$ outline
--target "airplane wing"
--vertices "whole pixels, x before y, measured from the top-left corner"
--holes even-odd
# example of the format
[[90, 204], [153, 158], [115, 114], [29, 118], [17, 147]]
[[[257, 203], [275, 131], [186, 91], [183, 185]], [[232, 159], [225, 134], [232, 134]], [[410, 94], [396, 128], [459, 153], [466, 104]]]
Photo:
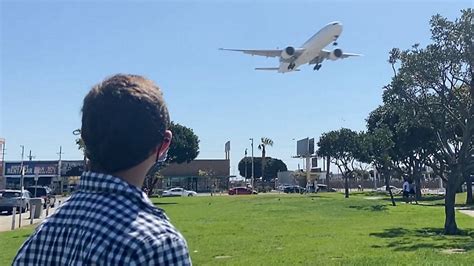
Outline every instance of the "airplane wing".
[[[329, 59], [329, 57], [331, 53], [331, 51], [322, 49], [319, 57], [323, 59]], [[341, 59], [347, 58], [350, 57], [358, 56], [362, 56], [362, 54], [350, 53], [345, 53], [343, 52], [340, 58]]]
[[254, 50], [236, 49], [231, 49], [219, 48], [219, 50], [230, 51], [242, 52], [246, 54], [261, 56], [270, 57], [278, 57], [281, 55], [282, 51], [283, 50], [278, 49], [270, 50]]

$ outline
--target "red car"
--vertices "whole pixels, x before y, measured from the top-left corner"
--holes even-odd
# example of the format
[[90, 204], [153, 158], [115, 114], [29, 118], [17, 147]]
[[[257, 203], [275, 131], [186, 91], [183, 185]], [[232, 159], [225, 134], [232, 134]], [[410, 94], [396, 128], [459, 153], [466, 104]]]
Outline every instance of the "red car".
[[231, 195], [242, 195], [259, 194], [256, 191], [251, 189], [252, 188], [242, 187], [237, 187], [229, 189], [228, 194]]

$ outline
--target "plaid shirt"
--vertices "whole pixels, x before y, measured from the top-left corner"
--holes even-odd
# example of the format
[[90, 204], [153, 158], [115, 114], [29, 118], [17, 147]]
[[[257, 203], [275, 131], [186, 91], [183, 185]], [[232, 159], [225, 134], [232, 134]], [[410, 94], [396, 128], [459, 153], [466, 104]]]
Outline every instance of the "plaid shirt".
[[155, 207], [144, 193], [136, 187], [117, 177], [85, 171], [81, 177], [79, 190], [52, 215], [40, 224], [33, 235], [22, 245], [12, 265], [191, 265], [190, 259], [185, 239], [171, 224], [162, 210]]

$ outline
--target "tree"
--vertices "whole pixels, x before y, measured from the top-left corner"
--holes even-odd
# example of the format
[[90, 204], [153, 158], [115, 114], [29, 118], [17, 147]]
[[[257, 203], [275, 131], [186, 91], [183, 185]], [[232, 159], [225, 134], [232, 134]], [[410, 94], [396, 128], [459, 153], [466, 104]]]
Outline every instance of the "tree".
[[391, 155], [393, 151], [395, 144], [392, 139], [392, 134], [390, 130], [386, 127], [372, 129], [366, 133], [360, 135], [362, 149], [357, 156], [359, 161], [374, 165], [376, 169], [381, 175], [385, 181], [386, 189], [389, 193], [393, 206], [396, 206], [393, 194], [390, 188], [390, 172], [394, 165]]
[[[262, 172], [264, 176], [266, 172], [265, 171], [266, 164], [265, 163], [266, 150], [266, 146], [273, 146], [273, 140], [269, 139], [271, 138], [262, 137], [261, 140], [261, 144], [258, 145], [258, 150], [259, 148], [262, 152], [262, 154], [261, 161], [262, 159], [261, 168], [261, 174]], [[264, 177], [265, 179], [265, 176]]]
[[[470, 161], [474, 152], [473, 138], [474, 132], [474, 85], [472, 64], [474, 60], [474, 54], [473, 34], [474, 30], [473, 17], [473, 10], [470, 8], [462, 11], [462, 16], [454, 21], [450, 21], [440, 15], [433, 16], [430, 22], [433, 43], [421, 49], [417, 44], [410, 49], [402, 51], [396, 49], [392, 50], [389, 61], [394, 69], [394, 76], [391, 82], [385, 89], [391, 97], [414, 105], [426, 115], [435, 126], [436, 143], [440, 152], [436, 153], [437, 160], [440, 165], [446, 166], [447, 174], [441, 176], [447, 183], [445, 202], [445, 221], [444, 230], [445, 234], [456, 234], [458, 230], [455, 218], [455, 194], [457, 189], [465, 180], [465, 174], [472, 171]], [[443, 112], [432, 112], [438, 109]]]
[[349, 198], [349, 192], [348, 179], [353, 176], [353, 173], [356, 168], [355, 161], [357, 154], [360, 150], [358, 133], [347, 128], [343, 128], [336, 131], [331, 131], [327, 133], [323, 133], [318, 143], [318, 154], [321, 156], [330, 156], [333, 162], [340, 170], [345, 180], [345, 197]]
[[173, 138], [168, 152], [168, 156], [167, 163], [176, 163], [180, 164], [185, 162], [189, 162], [193, 160], [198, 156], [199, 152], [199, 140], [198, 136], [194, 133], [192, 129], [171, 121], [170, 128], [173, 134]]
[[[261, 167], [262, 162], [262, 158], [254, 157], [254, 177], [257, 178], [263, 177], [262, 180], [267, 182], [277, 177], [277, 173], [281, 171], [287, 171], [287, 165], [281, 160], [276, 158], [266, 157], [265, 162], [266, 166], [264, 167], [265, 171], [264, 175], [262, 177]], [[250, 168], [251, 162], [251, 157], [243, 157], [239, 162], [238, 167], [240, 175], [246, 178], [246, 179], [250, 179], [252, 175], [251, 166]], [[247, 171], [245, 174], [245, 169]], [[247, 164], [247, 167], [244, 165]]]
[[[390, 168], [403, 172], [411, 176], [415, 182], [416, 186], [416, 196], [418, 201], [421, 197], [421, 183], [422, 171], [425, 167], [427, 160], [435, 150], [435, 136], [432, 124], [426, 119], [425, 115], [412, 104], [392, 99], [389, 97], [384, 97], [384, 105], [380, 106], [372, 112], [367, 120], [368, 133], [372, 133], [377, 129], [388, 130], [393, 144], [387, 151], [392, 161]], [[384, 169], [386, 174], [391, 169]], [[385, 183], [388, 184], [387, 178]]]

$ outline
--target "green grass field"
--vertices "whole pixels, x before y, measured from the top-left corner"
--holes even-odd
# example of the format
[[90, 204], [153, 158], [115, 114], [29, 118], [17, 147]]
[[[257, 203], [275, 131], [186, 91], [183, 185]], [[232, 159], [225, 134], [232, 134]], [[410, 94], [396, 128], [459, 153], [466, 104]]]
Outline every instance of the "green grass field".
[[[176, 198], [157, 198], [152, 200], [160, 207], [165, 209], [172, 221], [180, 230], [187, 240], [194, 265], [293, 265], [297, 264], [310, 265], [377, 265], [384, 264], [474, 265], [474, 218], [457, 212], [457, 223], [464, 231], [462, 236], [445, 236], [441, 234], [444, 220], [444, 211], [440, 198], [432, 197], [418, 205], [400, 203], [394, 208], [386, 198], [374, 199], [376, 195], [364, 194], [354, 194], [348, 199], [344, 199], [341, 193], [323, 193], [311, 196], [278, 194], [249, 196], [227, 196]], [[31, 232], [31, 228], [13, 232], [0, 233], [0, 265], [6, 265], [10, 263], [21, 243]], [[461, 254], [445, 254], [453, 249], [463, 249]], [[465, 195], [458, 195], [459, 204], [464, 200]]]

